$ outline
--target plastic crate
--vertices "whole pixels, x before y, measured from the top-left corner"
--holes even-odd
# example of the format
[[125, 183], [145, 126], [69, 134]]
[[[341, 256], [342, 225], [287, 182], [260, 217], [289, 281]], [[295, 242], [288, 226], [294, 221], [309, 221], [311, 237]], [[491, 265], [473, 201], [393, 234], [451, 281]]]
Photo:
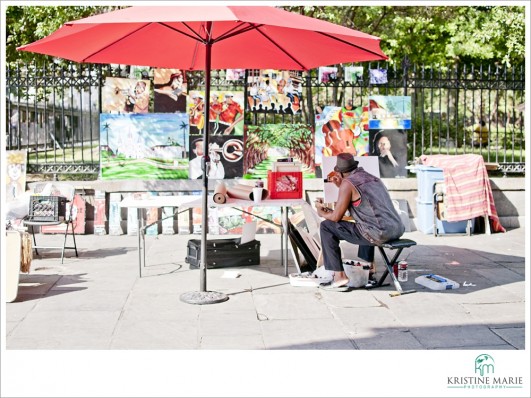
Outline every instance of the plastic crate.
[[[417, 200], [417, 229], [426, 234], [434, 234], [434, 203], [423, 203]], [[436, 218], [437, 234], [461, 234], [467, 232], [468, 220], [456, 221], [457, 222], [442, 221]]]
[[416, 170], [417, 180], [417, 188], [418, 194], [417, 198], [419, 202], [426, 203], [433, 203], [433, 194], [434, 184], [439, 181], [444, 181], [443, 169], [429, 166], [417, 166]]
[[268, 171], [268, 185], [269, 197], [272, 199], [299, 199], [303, 197], [303, 181], [302, 172], [278, 172]]
[[66, 208], [66, 198], [61, 196], [51, 196], [31, 195], [30, 200], [29, 217], [30, 221], [56, 222], [65, 220]]

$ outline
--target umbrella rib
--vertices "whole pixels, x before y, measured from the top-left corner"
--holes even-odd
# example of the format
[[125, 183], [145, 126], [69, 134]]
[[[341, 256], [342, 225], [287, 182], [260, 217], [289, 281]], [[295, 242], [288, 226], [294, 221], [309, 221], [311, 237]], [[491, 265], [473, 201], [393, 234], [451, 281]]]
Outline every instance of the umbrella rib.
[[184, 35], [194, 40], [199, 41], [203, 43], [206, 43], [205, 39], [200, 36], [199, 33], [194, 30], [187, 24], [183, 22], [182, 24], [190, 30], [193, 34], [193, 35], [186, 32], [180, 29], [170, 26], [165, 23], [159, 22], [158, 24], [163, 26], [169, 29]]
[[255, 27], [256, 30], [274, 45], [290, 58], [301, 67], [301, 69], [306, 70], [308, 69], [295, 58], [286, 50], [282, 47], [274, 40], [266, 34], [259, 29], [259, 27]]
[[[263, 24], [258, 25], [254, 25], [243, 22], [240, 23], [240, 24], [234, 27], [221, 35], [214, 40], [214, 42], [218, 42], [246, 32], [253, 29], [257, 29], [259, 27], [263, 26]], [[245, 25], [247, 24], [247, 26], [240, 30], [236, 30]]]
[[378, 56], [381, 57], [381, 54], [378, 53], [355, 44], [349, 42], [345, 40], [341, 39], [329, 34], [322, 32], [316, 31], [316, 33], [318, 33], [322, 35], [340, 42], [359, 49], [368, 53], [370, 53]]

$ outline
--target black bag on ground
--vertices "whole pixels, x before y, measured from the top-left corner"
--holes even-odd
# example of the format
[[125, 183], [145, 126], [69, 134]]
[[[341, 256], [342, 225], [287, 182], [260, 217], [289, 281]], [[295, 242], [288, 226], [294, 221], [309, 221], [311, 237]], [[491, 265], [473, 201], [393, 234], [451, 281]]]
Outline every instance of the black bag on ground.
[[[254, 240], [240, 245], [241, 238], [234, 238], [232, 239], [221, 239], [207, 240], [207, 269], [212, 268], [247, 266], [260, 264], [260, 241]], [[187, 247], [187, 255], [184, 261], [190, 264], [190, 269], [198, 269], [201, 257], [201, 239], [189, 239]]]

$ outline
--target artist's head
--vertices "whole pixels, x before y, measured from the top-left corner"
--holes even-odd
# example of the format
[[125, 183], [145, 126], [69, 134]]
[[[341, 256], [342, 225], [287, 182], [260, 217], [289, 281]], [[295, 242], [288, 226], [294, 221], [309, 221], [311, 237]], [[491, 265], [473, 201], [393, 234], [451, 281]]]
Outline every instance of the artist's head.
[[357, 168], [359, 162], [355, 160], [353, 155], [349, 153], [340, 153], [337, 157], [336, 165], [333, 170], [342, 174], [346, 174], [351, 172]]

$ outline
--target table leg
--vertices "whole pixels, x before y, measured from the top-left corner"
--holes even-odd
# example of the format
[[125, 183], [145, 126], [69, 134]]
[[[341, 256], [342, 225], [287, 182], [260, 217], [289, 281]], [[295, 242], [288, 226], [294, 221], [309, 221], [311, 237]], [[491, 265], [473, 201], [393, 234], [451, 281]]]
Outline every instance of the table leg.
[[285, 272], [285, 276], [288, 276], [288, 237], [289, 233], [288, 228], [288, 208], [285, 206], [281, 208], [282, 214], [282, 235], [283, 241], [282, 248], [283, 263]]
[[141, 221], [142, 215], [141, 208], [137, 208], [137, 226], [138, 246], [138, 253], [139, 259], [138, 257], [139, 271], [139, 276], [141, 279], [142, 275], [142, 255], [141, 234]]

